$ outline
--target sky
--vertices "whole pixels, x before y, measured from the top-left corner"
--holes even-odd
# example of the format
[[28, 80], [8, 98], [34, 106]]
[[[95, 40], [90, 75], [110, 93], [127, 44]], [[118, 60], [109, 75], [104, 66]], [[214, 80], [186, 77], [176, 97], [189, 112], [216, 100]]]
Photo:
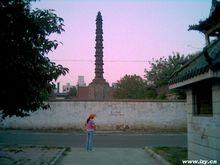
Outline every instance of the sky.
[[95, 21], [98, 11], [100, 11], [103, 19], [104, 57], [104, 77], [110, 85], [120, 79], [126, 74], [135, 74], [144, 77], [144, 69], [150, 69], [149, 61], [163, 57], [167, 57], [174, 52], [178, 52], [185, 55], [197, 52], [203, 48], [205, 44], [205, 40], [203, 34], [196, 31], [188, 31], [189, 25], [196, 24], [200, 21], [208, 17], [211, 6], [211, 0], [121, 0], [43, 0], [32, 3], [32, 8], [49, 9], [54, 9], [56, 14], [64, 19], [64, 27], [65, 31], [60, 35], [53, 35], [52, 38], [64, 43], [59, 45], [57, 49], [47, 55], [51, 60], [68, 68], [70, 73], [64, 76], [60, 76], [56, 82], [60, 82], [61, 86], [67, 84], [76, 85], [79, 76], [84, 76], [87, 85], [94, 79], [95, 75], [95, 55], [95, 32], [96, 28]]

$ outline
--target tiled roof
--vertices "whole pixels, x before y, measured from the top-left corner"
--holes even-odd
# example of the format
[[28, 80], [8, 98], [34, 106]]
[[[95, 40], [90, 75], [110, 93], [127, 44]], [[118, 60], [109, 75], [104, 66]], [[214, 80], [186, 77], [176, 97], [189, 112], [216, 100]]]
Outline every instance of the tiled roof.
[[[210, 70], [214, 72], [220, 70], [220, 1], [218, 0], [212, 0], [212, 8], [211, 8], [209, 17], [205, 20], [204, 21], [200, 21], [198, 25], [191, 25], [188, 30], [198, 30], [204, 33], [209, 36], [214, 36], [218, 38], [211, 44], [203, 49], [203, 51], [190, 61], [181, 68], [173, 73], [170, 79], [169, 84], [170, 86], [174, 85], [180, 87], [187, 83], [185, 81], [190, 79], [190, 83], [193, 83], [200, 80], [191, 79], [200, 75], [207, 73]], [[211, 75], [206, 78], [212, 78], [212, 76]], [[182, 82], [184, 83], [179, 83]]]
[[172, 74], [171, 79], [170, 77], [169, 85], [171, 85], [177, 83], [182, 82], [189, 79], [194, 77], [205, 73], [211, 70], [215, 72], [215, 71], [220, 70], [220, 39], [216, 41], [207, 48], [206, 46], [203, 51], [190, 61], [187, 63], [181, 68]]
[[214, 32], [213, 30], [213, 32], [208, 35], [213, 36], [220, 35], [218, 34], [220, 30], [220, 26], [216, 26], [218, 23], [219, 25], [220, 19], [220, 1], [214, 0], [213, 0], [212, 4], [212, 8], [211, 8], [209, 16], [206, 20], [198, 22], [200, 23], [196, 25], [190, 25], [188, 30], [197, 30], [201, 32], [205, 33], [214, 27], [216, 27]]

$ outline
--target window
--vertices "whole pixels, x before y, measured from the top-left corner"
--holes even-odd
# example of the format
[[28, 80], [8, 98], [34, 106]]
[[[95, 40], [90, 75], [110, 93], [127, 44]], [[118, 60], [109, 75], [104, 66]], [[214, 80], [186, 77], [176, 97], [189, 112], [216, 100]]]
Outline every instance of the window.
[[193, 89], [194, 105], [194, 115], [209, 116], [213, 114], [212, 101], [212, 87], [213, 86], [209, 85], [202, 84]]

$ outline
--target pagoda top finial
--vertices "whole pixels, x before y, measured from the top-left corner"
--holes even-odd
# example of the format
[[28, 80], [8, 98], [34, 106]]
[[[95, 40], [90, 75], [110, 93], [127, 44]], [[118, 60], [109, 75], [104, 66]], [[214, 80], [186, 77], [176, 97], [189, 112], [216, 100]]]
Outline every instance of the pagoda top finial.
[[100, 10], [97, 15], [96, 21], [99, 20], [103, 21], [102, 20], [102, 16]]

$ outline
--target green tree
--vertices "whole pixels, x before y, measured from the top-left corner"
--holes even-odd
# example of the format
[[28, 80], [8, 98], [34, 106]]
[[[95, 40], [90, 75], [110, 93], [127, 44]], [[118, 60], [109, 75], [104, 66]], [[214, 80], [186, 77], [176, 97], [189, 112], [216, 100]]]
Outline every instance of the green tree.
[[145, 69], [145, 77], [147, 82], [149, 86], [158, 87], [160, 87], [164, 85], [168, 85], [168, 82], [171, 75], [174, 71], [178, 69], [184, 64], [188, 61], [188, 56], [181, 55], [178, 53], [174, 53], [167, 58], [163, 57], [158, 60], [154, 60], [149, 62], [150, 66], [150, 70]]
[[57, 79], [59, 75], [63, 74], [64, 76], [69, 70], [60, 65], [56, 65], [55, 63], [50, 61], [46, 55], [52, 50], [56, 49], [58, 45], [58, 41], [49, 39], [49, 36], [54, 33], [60, 34], [63, 30], [63, 19], [59, 17], [51, 10], [42, 10], [38, 9], [32, 10], [30, 8], [30, 4], [32, 0], [0, 0], [0, 19], [1, 23], [0, 30], [0, 48], [1, 52], [0, 61], [0, 74], [2, 78], [0, 82], [0, 109], [3, 118], [7, 116], [23, 116], [28, 115], [28, 112], [36, 110], [41, 107], [46, 108], [44, 102], [48, 97], [54, 85], [52, 81]]
[[67, 95], [66, 98], [66, 99], [70, 99], [76, 96], [77, 92], [77, 90], [75, 86], [72, 86], [70, 89], [70, 90]]
[[124, 77], [120, 79], [117, 83], [116, 88], [113, 95], [115, 97], [113, 98], [124, 99], [141, 99], [145, 98], [146, 94], [146, 84], [143, 79], [139, 76], [135, 75], [125, 75]]
[[[174, 53], [167, 58], [163, 57], [158, 60], [154, 60], [149, 62], [150, 66], [150, 70], [145, 69], [145, 76], [147, 83], [148, 86], [156, 90], [157, 90], [157, 94], [159, 98], [166, 98], [166, 93], [168, 93], [168, 84], [170, 77], [174, 72], [175, 71], [179, 69], [188, 61], [192, 58], [194, 58], [196, 54], [192, 55], [186, 55], [188, 56], [181, 55], [177, 52], [178, 53]], [[171, 93], [176, 94], [180, 96], [180, 98], [184, 98], [185, 96], [184, 92], [174, 90], [176, 91], [171, 91]]]

